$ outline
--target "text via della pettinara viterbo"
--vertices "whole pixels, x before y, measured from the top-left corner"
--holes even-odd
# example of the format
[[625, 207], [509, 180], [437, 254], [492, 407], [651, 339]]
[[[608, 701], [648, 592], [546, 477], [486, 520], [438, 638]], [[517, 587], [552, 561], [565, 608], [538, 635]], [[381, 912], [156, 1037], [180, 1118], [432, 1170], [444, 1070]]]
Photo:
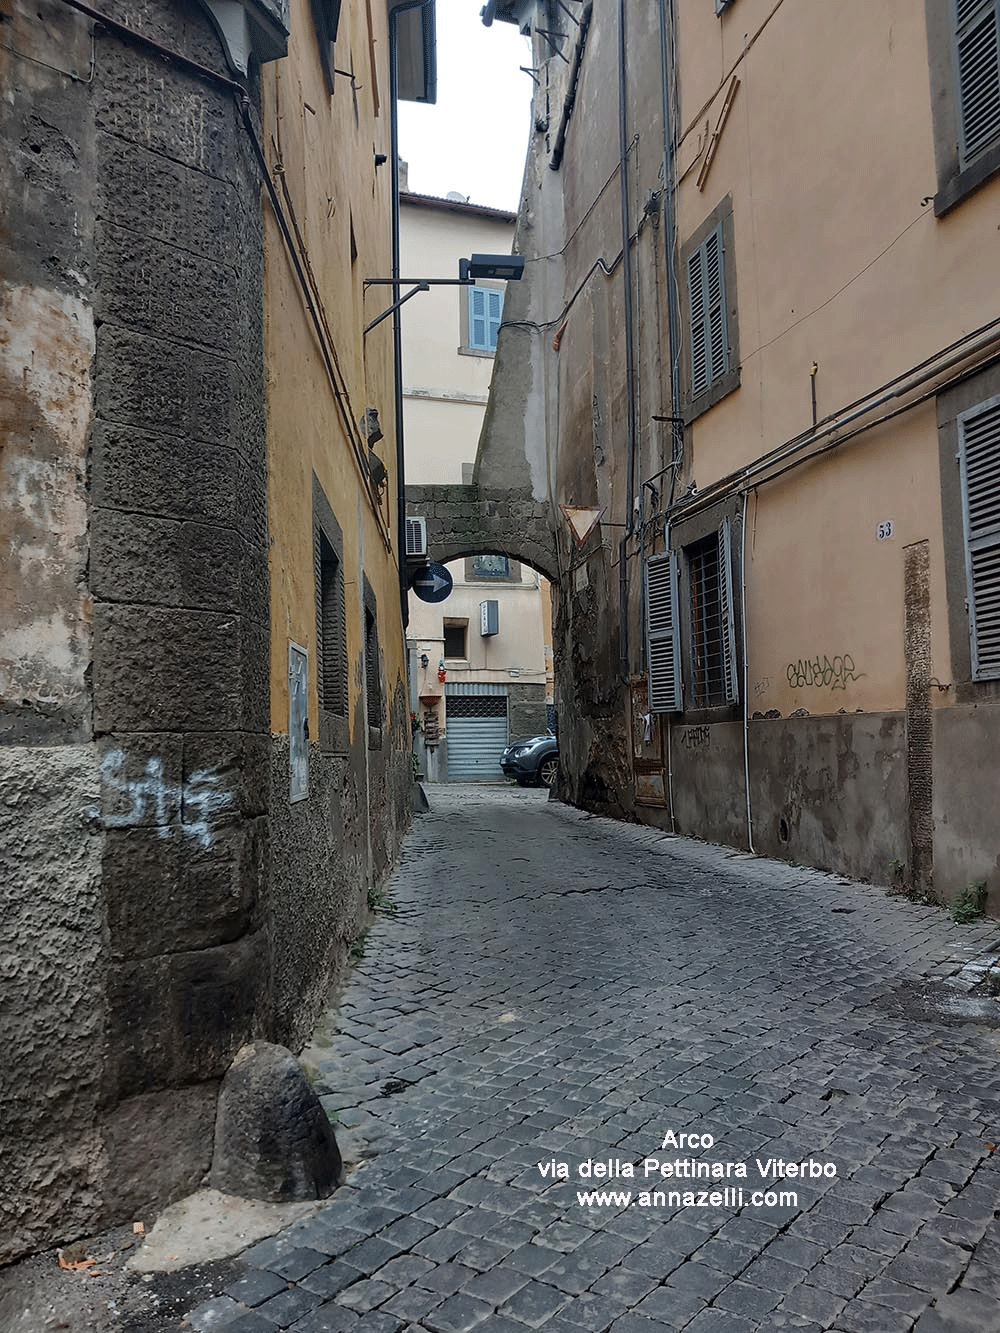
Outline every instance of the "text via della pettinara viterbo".
[[814, 1184], [837, 1177], [836, 1163], [811, 1156], [799, 1160], [775, 1156], [754, 1157], [744, 1162], [713, 1156], [714, 1135], [699, 1130], [676, 1132], [670, 1128], [664, 1133], [658, 1152], [636, 1161], [620, 1156], [583, 1159], [572, 1164], [554, 1157], [536, 1164], [543, 1180], [574, 1182], [578, 1185], [577, 1200], [580, 1207], [620, 1209], [627, 1207], [677, 1209], [684, 1208], [743, 1209], [798, 1209], [798, 1187], [788, 1187], [788, 1182], [807, 1181]]

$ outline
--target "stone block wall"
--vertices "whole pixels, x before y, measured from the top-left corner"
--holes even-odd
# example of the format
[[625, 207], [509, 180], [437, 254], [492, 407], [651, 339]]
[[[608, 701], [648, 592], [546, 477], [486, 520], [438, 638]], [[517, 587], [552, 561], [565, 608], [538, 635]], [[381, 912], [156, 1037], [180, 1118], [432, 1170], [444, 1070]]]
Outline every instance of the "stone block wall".
[[[267, 858], [268, 604], [266, 529], [266, 453], [262, 351], [263, 247], [258, 172], [230, 92], [103, 31], [93, 105], [96, 150], [94, 472], [90, 573], [94, 602], [94, 730], [100, 741], [109, 953], [104, 1098], [111, 1124], [138, 1123], [153, 1144], [169, 1126], [207, 1157], [211, 1146], [199, 1132], [214, 1088], [239, 1045], [266, 1026], [268, 946], [260, 904]], [[215, 31], [199, 4], [119, 3], [119, 16], [223, 74], [228, 73]], [[159, 1193], [176, 1193], [192, 1170], [183, 1154], [176, 1175], [156, 1182]], [[118, 1173], [110, 1174], [105, 1197], [107, 1217], [119, 1216]], [[163, 1095], [191, 1084], [206, 1084], [204, 1098]], [[148, 455], [155, 473], [148, 482], [137, 469]]]
[[[5, 526], [20, 509], [21, 528], [4, 533], [19, 555], [4, 574], [0, 648], [0, 840], [15, 901], [3, 927], [11, 956], [20, 958], [0, 1019], [7, 1059], [0, 1081], [0, 1145], [12, 1155], [0, 1217], [0, 1260], [147, 1209], [196, 1186], [210, 1159], [216, 1088], [238, 1046], [271, 1026], [270, 947], [264, 912], [269, 796], [267, 473], [262, 342], [263, 240], [258, 171], [231, 93], [51, 0], [13, 6], [9, 45], [33, 61], [3, 52], [2, 83], [14, 91], [1, 110], [4, 323], [16, 331], [0, 365], [17, 397], [2, 426], [15, 492], [4, 496]], [[197, 0], [107, 0], [106, 13], [226, 76], [228, 72], [216, 29]]]

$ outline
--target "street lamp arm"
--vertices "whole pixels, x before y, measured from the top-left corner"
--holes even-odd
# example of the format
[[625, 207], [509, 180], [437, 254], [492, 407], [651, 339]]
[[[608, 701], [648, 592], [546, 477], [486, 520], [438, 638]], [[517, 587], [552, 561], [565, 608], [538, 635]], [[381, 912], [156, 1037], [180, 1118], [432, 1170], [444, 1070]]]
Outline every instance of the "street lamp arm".
[[429, 290], [429, 282], [419, 282], [412, 289], [389, 306], [364, 328], [362, 336], [367, 336], [376, 326], [391, 315], [405, 303], [418, 293]]

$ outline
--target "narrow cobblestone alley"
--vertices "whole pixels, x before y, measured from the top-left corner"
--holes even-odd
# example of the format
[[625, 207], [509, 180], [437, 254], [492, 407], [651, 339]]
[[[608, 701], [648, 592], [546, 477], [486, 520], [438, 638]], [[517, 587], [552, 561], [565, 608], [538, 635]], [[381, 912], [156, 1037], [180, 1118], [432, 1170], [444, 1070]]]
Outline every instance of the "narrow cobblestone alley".
[[[339, 1007], [302, 1058], [316, 1069], [347, 1158], [362, 1162], [317, 1214], [244, 1253], [245, 1276], [190, 1315], [188, 1327], [260, 1333], [290, 1326], [296, 1333], [523, 1332], [652, 1333], [739, 1333], [776, 1328], [872, 1333], [1000, 1328], [1000, 1230], [998, 1224], [1000, 1074], [991, 1000], [969, 989], [997, 940], [996, 923], [956, 926], [942, 909], [918, 906], [874, 888], [583, 814], [529, 791], [438, 787], [429, 814], [417, 820], [388, 891], [397, 908], [376, 923]], [[636, 1179], [580, 1178], [585, 1160], [640, 1163], [646, 1158], [749, 1164], [747, 1180], [668, 1179], [635, 1166]], [[743, 1187], [746, 1206], [642, 1204], [641, 1191], [718, 1191]], [[757, 1159], [834, 1162], [837, 1176], [761, 1181]], [[750, 1192], [762, 1188], [796, 1192], [796, 1205], [751, 1207]], [[660, 1150], [669, 1131], [712, 1135], [712, 1146]], [[578, 1190], [631, 1191], [631, 1203], [580, 1205]], [[540, 1173], [552, 1161], [568, 1164], [568, 1180]]]

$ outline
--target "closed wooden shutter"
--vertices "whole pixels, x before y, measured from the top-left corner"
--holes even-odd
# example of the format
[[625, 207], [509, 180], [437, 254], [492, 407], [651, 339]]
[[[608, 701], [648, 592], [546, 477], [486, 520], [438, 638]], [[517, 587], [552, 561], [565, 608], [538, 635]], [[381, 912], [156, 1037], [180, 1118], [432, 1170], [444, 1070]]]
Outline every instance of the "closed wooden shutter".
[[959, 454], [965, 535], [972, 669], [973, 680], [1000, 679], [1000, 398], [974, 409], [959, 418], [960, 445]]
[[729, 371], [729, 345], [725, 288], [723, 231], [721, 223], [688, 260], [688, 273], [690, 317], [692, 397], [696, 397]]
[[655, 713], [682, 711], [682, 693], [678, 596], [678, 557], [673, 551], [650, 559], [645, 566], [645, 585], [647, 652], [650, 710]]
[[718, 535], [720, 603], [723, 674], [726, 702], [737, 703], [739, 699], [738, 664], [737, 660], [732, 565], [732, 524], [727, 518], [720, 527]]
[[504, 296], [503, 290], [495, 289], [487, 289], [487, 337], [490, 350], [496, 350], [499, 330], [501, 324]]
[[488, 326], [486, 301], [487, 289], [474, 286], [469, 289], [469, 347], [480, 350], [488, 350]]
[[967, 165], [985, 149], [1000, 140], [1000, 22], [998, 18], [998, 0], [955, 0], [956, 52], [962, 166]]

